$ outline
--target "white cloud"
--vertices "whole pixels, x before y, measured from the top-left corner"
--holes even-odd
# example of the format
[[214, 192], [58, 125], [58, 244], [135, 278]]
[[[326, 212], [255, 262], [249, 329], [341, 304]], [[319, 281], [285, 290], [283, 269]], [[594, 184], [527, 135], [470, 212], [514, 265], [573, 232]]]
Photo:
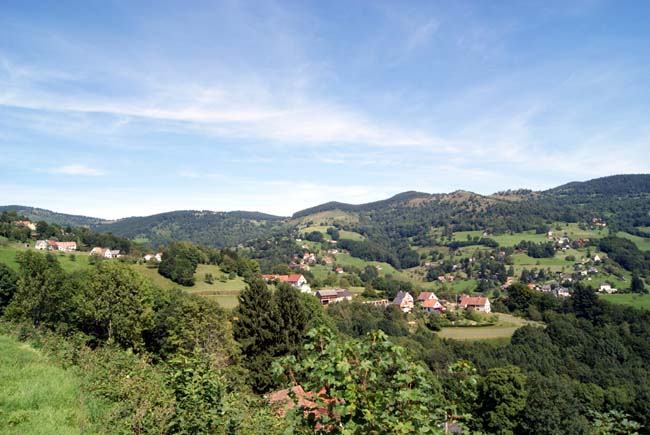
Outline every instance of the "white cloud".
[[60, 167], [54, 168], [49, 172], [56, 174], [60, 174], [76, 176], [101, 176], [105, 173], [101, 170], [84, 165], [80, 164], [72, 164]]

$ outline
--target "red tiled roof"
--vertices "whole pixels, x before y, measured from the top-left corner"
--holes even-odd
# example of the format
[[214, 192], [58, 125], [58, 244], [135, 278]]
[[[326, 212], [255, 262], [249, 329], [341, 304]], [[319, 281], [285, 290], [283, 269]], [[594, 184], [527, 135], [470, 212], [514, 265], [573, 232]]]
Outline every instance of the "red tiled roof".
[[484, 306], [488, 300], [486, 297], [478, 297], [462, 296], [460, 300], [460, 305], [463, 306]]
[[432, 292], [421, 292], [418, 297], [417, 300], [421, 302], [430, 299]]
[[422, 307], [427, 308], [436, 308], [436, 306], [437, 304], [439, 308], [441, 306], [439, 303], [438, 299], [428, 299], [423, 302]]

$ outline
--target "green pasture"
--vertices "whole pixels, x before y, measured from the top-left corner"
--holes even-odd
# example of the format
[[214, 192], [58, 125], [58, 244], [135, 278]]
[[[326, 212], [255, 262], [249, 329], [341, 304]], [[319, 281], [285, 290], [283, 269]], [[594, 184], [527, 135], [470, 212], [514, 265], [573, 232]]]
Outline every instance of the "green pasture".
[[53, 365], [38, 351], [28, 345], [6, 336], [0, 336], [0, 434], [7, 435], [33, 434], [44, 435], [65, 435], [94, 433], [89, 423], [88, 408], [80, 389], [79, 381], [72, 372]]
[[650, 309], [650, 294], [642, 294], [644, 295], [627, 293], [628, 294], [600, 294], [599, 297], [604, 300], [612, 303], [632, 306], [638, 308], [646, 309]]
[[535, 325], [539, 327], [540, 323], [527, 320], [507, 314], [501, 313], [496, 313], [500, 320], [495, 325], [485, 326], [463, 327], [445, 327], [437, 333], [439, 337], [447, 339], [460, 340], [465, 341], [509, 339], [519, 327], [526, 325]]

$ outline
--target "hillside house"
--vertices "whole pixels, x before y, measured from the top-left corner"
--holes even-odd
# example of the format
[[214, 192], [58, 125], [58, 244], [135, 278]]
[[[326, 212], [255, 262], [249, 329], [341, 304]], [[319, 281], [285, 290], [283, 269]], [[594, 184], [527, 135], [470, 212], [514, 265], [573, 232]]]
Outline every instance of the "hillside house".
[[403, 312], [407, 313], [413, 310], [414, 305], [414, 301], [413, 297], [409, 292], [399, 291], [396, 296], [392, 303], [400, 308]]
[[311, 288], [302, 274], [280, 275], [270, 274], [262, 275], [263, 279], [267, 282], [271, 281], [284, 282], [289, 284], [304, 293], [311, 293]]
[[36, 231], [36, 227], [37, 228], [35, 224], [28, 220], [24, 220], [26, 221], [18, 221], [14, 222], [15, 225], [28, 228], [29, 229], [32, 231]]
[[317, 292], [315, 296], [319, 299], [322, 305], [327, 305], [345, 300], [351, 300], [355, 295], [346, 289], [330, 289], [328, 290], [321, 290]]
[[459, 302], [459, 307], [465, 309], [472, 309], [476, 311], [480, 312], [491, 313], [491, 305], [489, 299], [485, 297], [474, 297], [466, 295], [462, 295]]
[[55, 242], [56, 250], [60, 251], [69, 252], [76, 251], [77, 247], [77, 246], [76, 242]]
[[441, 313], [446, 311], [446, 307], [440, 302], [436, 295], [432, 292], [421, 292], [417, 299], [418, 304], [419, 304], [423, 311], [429, 314], [434, 313]]
[[58, 251], [69, 252], [76, 251], [77, 247], [76, 242], [60, 242], [53, 240], [37, 240], [35, 247], [38, 250], [45, 250]]
[[342, 274], [344, 273], [344, 269], [340, 267], [337, 267], [335, 270], [336, 273], [338, 274]]
[[[117, 258], [117, 256], [119, 256], [119, 250], [110, 250], [109, 248], [95, 247], [90, 251], [89, 255], [101, 257], [107, 259]], [[114, 253], [118, 255], [114, 256]]]
[[147, 254], [142, 258], [147, 262], [153, 260], [157, 262], [161, 262], [162, 260], [162, 253], [156, 253], [155, 255], [153, 254]]
[[610, 284], [608, 283], [604, 283], [599, 286], [598, 291], [599, 293], [603, 293], [610, 294], [615, 293], [619, 290], [615, 288], [612, 288]]

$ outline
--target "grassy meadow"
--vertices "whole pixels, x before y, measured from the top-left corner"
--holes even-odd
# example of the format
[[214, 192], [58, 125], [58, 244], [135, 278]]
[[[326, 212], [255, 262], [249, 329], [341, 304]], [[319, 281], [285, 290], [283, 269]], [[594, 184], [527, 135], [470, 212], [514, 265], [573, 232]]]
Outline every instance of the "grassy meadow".
[[78, 380], [73, 373], [53, 365], [38, 351], [28, 345], [6, 336], [0, 336], [0, 434], [7, 435], [35, 434], [42, 435], [67, 435], [92, 433], [89, 423], [88, 408], [81, 393]]
[[540, 325], [540, 323], [527, 320], [507, 314], [501, 313], [494, 313], [500, 318], [496, 324], [488, 326], [464, 327], [445, 327], [437, 333], [439, 337], [448, 339], [473, 341], [480, 340], [502, 340], [509, 339], [519, 327], [526, 325]]
[[626, 294], [603, 294], [599, 295], [600, 298], [609, 302], [617, 304], [633, 306], [633, 307], [645, 309], [650, 309], [650, 294], [642, 294], [644, 295], [628, 293]]

